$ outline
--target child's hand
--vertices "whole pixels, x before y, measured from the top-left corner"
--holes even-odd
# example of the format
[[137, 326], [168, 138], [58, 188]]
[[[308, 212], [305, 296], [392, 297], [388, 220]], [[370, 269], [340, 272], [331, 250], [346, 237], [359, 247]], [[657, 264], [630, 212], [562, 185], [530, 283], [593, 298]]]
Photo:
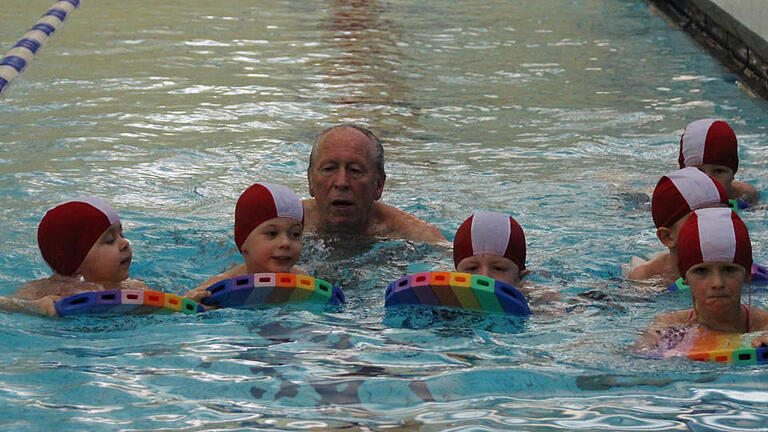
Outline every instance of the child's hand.
[[49, 316], [54, 317], [58, 316], [54, 304], [57, 301], [61, 299], [61, 296], [49, 295], [34, 301], [29, 301], [29, 303], [35, 310], [35, 312], [45, 315]]
[[752, 348], [768, 347], [768, 333], [764, 333], [752, 339]]
[[204, 288], [196, 288], [191, 290], [184, 294], [184, 297], [192, 300], [198, 303], [202, 303], [200, 302], [211, 295], [211, 291]]

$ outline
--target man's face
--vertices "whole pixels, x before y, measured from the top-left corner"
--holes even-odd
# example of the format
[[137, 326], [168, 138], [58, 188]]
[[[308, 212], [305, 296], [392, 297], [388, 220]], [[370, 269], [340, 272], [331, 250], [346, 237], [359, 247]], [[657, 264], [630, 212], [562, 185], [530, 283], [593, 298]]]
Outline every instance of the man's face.
[[362, 231], [367, 228], [373, 203], [381, 197], [384, 183], [383, 173], [379, 174], [376, 167], [374, 155], [374, 145], [365, 134], [355, 129], [343, 127], [331, 130], [319, 139], [315, 151], [315, 159], [308, 175], [310, 195], [316, 199], [322, 226], [326, 229]]

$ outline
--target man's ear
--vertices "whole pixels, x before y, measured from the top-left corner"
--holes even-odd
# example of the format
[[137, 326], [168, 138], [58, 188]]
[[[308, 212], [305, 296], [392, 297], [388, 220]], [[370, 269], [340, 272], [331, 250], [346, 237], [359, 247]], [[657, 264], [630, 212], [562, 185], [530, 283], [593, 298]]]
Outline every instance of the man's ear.
[[314, 190], [312, 177], [311, 170], [308, 170], [307, 172], [307, 176], [309, 192], [310, 196], [314, 198], [315, 196]]
[[661, 242], [663, 244], [668, 248], [672, 248], [676, 247], [676, 239], [673, 235], [671, 229], [667, 227], [658, 228], [656, 233], [657, 237]]
[[383, 170], [378, 173], [377, 178], [377, 188], [375, 196], [375, 200], [379, 200], [380, 199], [383, 192], [384, 184], [385, 184], [386, 176], [385, 172]]

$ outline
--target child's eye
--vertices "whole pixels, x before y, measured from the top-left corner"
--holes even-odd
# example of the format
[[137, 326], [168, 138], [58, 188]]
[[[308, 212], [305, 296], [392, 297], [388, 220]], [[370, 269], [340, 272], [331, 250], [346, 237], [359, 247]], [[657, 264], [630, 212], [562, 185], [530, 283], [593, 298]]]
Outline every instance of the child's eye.
[[301, 238], [302, 233], [300, 232], [291, 232], [290, 234], [292, 238], [297, 239]]
[[733, 273], [738, 272], [738, 268], [736, 266], [730, 265], [729, 266], [725, 266], [723, 269], [724, 272], [729, 273]]
[[498, 272], [507, 272], [508, 270], [507, 268], [499, 266], [494, 266], [493, 269]]
[[278, 235], [277, 231], [273, 230], [269, 230], [271, 231], [266, 231], [265, 234], [266, 235], [270, 237], [274, 237]]
[[693, 273], [699, 275], [703, 275], [707, 273], [707, 269], [703, 267], [700, 267], [693, 269]]

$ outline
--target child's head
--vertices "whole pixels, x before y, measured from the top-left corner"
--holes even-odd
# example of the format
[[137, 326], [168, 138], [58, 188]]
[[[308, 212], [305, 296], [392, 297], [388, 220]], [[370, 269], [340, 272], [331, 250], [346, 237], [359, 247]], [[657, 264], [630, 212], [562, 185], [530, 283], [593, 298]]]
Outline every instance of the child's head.
[[238, 200], [235, 211], [235, 241], [245, 260], [246, 267], [249, 273], [269, 272], [274, 273], [284, 273], [289, 272], [298, 259], [301, 251], [301, 240], [303, 229], [303, 210], [301, 200], [295, 193], [285, 186], [265, 183], [255, 183], [243, 192]]
[[661, 242], [671, 249], [675, 248], [679, 229], [692, 211], [703, 208], [727, 206], [728, 199], [724, 187], [716, 180], [696, 168], [688, 167], [668, 173], [661, 178], [655, 187], [652, 199], [652, 216], [657, 229], [657, 235]]
[[82, 276], [87, 282], [102, 283], [117, 283], [128, 278], [132, 255], [129, 243], [122, 235], [122, 226], [115, 210], [98, 197], [85, 197], [68, 201], [55, 207], [47, 212], [42, 219], [38, 228], [38, 244], [43, 258], [55, 273], [66, 276]]
[[724, 186], [726, 192], [730, 193], [731, 185], [739, 164], [736, 134], [726, 122], [712, 119], [702, 119], [691, 122], [685, 129], [681, 137], [678, 161], [680, 168], [689, 167], [695, 167], [715, 178]]
[[684, 275], [686, 283], [690, 285], [695, 309], [712, 313], [719, 313], [727, 309], [733, 309], [739, 305], [742, 285], [748, 281], [752, 263], [752, 253], [750, 240], [746, 226], [736, 213], [727, 208], [708, 208], [695, 211], [682, 226], [679, 233], [677, 263], [680, 274]]
[[522, 228], [512, 217], [501, 213], [493, 212], [476, 212], [463, 222], [457, 231], [454, 240], [454, 260], [456, 271], [487, 276], [512, 285], [517, 284], [528, 272], [525, 265], [526, 253], [525, 237]]

